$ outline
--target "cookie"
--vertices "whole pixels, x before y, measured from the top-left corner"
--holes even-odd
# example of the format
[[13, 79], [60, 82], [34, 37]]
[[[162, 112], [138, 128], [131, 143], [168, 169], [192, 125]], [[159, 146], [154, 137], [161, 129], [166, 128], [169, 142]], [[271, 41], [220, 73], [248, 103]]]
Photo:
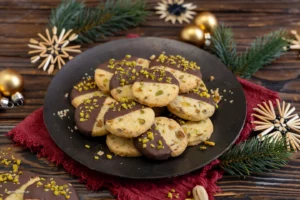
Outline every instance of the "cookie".
[[206, 119], [212, 116], [215, 110], [215, 104], [213, 98], [206, 92], [208, 91], [203, 91], [199, 89], [195, 89], [191, 91], [191, 92], [178, 95], [167, 107], [170, 112], [184, 119], [194, 121], [198, 121]]
[[95, 82], [92, 78], [88, 78], [87, 80], [83, 80], [76, 84], [73, 88], [70, 95], [70, 100], [72, 105], [76, 108], [79, 104], [83, 103], [84, 100], [87, 99], [91, 98], [95, 96], [103, 96], [104, 94], [100, 91]]
[[134, 144], [140, 152], [143, 155], [151, 159], [160, 160], [164, 160], [170, 157], [175, 157], [181, 155], [187, 147], [187, 137], [183, 130], [180, 126], [175, 120], [164, 117], [157, 117], [153, 126], [148, 131], [137, 138], [134, 138]]
[[106, 113], [104, 117], [106, 129], [111, 133], [117, 136], [128, 138], [136, 137], [147, 131], [151, 126], [154, 122], [155, 114], [153, 110], [133, 101], [126, 101], [128, 102], [115, 103], [111, 105], [109, 110]]
[[154, 68], [163, 69], [172, 73], [179, 82], [180, 86], [179, 92], [184, 93], [189, 91], [197, 87], [202, 78], [202, 75], [200, 71], [200, 67], [194, 62], [186, 60], [184, 57], [177, 55], [176, 56], [172, 55], [165, 55], [165, 53], [161, 53], [157, 58], [152, 60], [149, 67], [152, 69]]
[[75, 122], [78, 129], [81, 133], [83, 133], [88, 136], [92, 136], [93, 137], [106, 135], [108, 132], [105, 127], [104, 122], [104, 116], [107, 111], [109, 108], [110, 104], [111, 104], [116, 101], [115, 100], [111, 98], [106, 96], [101, 96], [103, 97], [95, 97], [86, 100], [76, 108], [75, 115]]
[[117, 136], [112, 134], [108, 134], [106, 138], [106, 143], [111, 152], [112, 152], [117, 155], [123, 157], [138, 157], [142, 155], [140, 153], [133, 144], [133, 139], [131, 138], [125, 138]]
[[199, 122], [188, 121], [186, 122], [182, 125], [181, 126], [186, 134], [187, 134], [188, 142], [188, 146], [194, 146], [199, 144], [204, 141], [208, 140], [213, 132], [213, 125], [209, 117], [207, 119], [199, 121]]
[[28, 192], [24, 194], [24, 200], [35, 200], [33, 199], [40, 200], [77, 200], [79, 199], [77, 195], [76, 191], [72, 185], [66, 181], [62, 179], [54, 177], [55, 178], [40, 178], [40, 181], [35, 183], [31, 185], [26, 189]]
[[162, 107], [167, 105], [177, 97], [179, 90], [179, 83], [175, 77], [169, 72], [161, 69], [154, 69], [152, 70], [141, 70], [139, 79], [132, 84], [132, 93], [136, 101], [144, 105], [151, 107]]
[[2, 198], [6, 200], [23, 200], [23, 196], [29, 186], [34, 184], [39, 181], [40, 181], [40, 179], [37, 174], [29, 172], [30, 171], [22, 171], [22, 174], [16, 173], [1, 173], [0, 176], [2, 181], [1, 182], [0, 193]]
[[126, 55], [124, 59], [120, 60], [110, 59], [109, 61], [99, 65], [95, 71], [95, 75], [94, 75], [96, 83], [102, 92], [108, 94], [110, 93], [109, 86], [111, 77], [113, 76], [115, 72], [123, 69], [127, 67], [132, 67], [137, 66], [148, 67], [149, 65], [149, 61], [145, 59], [141, 58], [134, 57], [130, 55]]
[[137, 67], [129, 67], [122, 70], [118, 71], [114, 74], [110, 80], [110, 84], [109, 86], [111, 93], [112, 96], [115, 100], [120, 101], [125, 98], [128, 99], [133, 99], [134, 97], [131, 88], [133, 83], [139, 78], [140, 74], [140, 72], [143, 68], [139, 66], [135, 66]]

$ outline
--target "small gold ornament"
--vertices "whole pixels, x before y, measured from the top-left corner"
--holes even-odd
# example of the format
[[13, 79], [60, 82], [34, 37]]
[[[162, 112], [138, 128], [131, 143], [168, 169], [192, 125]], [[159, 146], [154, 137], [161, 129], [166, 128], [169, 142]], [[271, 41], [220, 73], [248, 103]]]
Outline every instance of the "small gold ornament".
[[189, 26], [184, 27], [181, 32], [180, 35], [181, 39], [186, 42], [195, 44], [195, 45], [199, 46], [203, 46], [203, 45], [205, 42], [205, 35], [202, 29], [195, 25], [187, 25]]
[[256, 111], [256, 114], [252, 114], [257, 120], [252, 122], [256, 125], [254, 129], [256, 131], [263, 131], [257, 136], [259, 140], [264, 140], [266, 137], [271, 139], [269, 140], [271, 141], [286, 137], [287, 147], [290, 151], [291, 147], [295, 151], [300, 150], [300, 122], [299, 115], [295, 113], [295, 107], [291, 107], [290, 103], [286, 104], [284, 100], [282, 103], [282, 106], [278, 99], [277, 101], [277, 107], [279, 114], [277, 114], [270, 100], [268, 103], [264, 102], [262, 104], [258, 104], [258, 108], [254, 108], [254, 111]]
[[159, 5], [154, 8], [158, 11], [156, 11], [156, 14], [160, 14], [160, 19], [166, 18], [165, 19], [166, 22], [170, 21], [174, 24], [175, 24], [177, 20], [181, 25], [183, 21], [189, 23], [190, 23], [190, 19], [193, 19], [193, 15], [197, 14], [195, 13], [197, 12], [191, 11], [198, 7], [190, 3], [184, 3], [184, 0], [163, 0], [157, 4]]
[[194, 22], [197, 26], [201, 28], [204, 32], [208, 33], [212, 33], [212, 32], [218, 24], [217, 19], [214, 14], [213, 14], [209, 12], [202, 12], [196, 16]]
[[68, 46], [70, 42], [76, 40], [79, 36], [71, 31], [73, 30], [67, 30], [63, 29], [58, 37], [57, 32], [57, 28], [53, 26], [52, 31], [52, 37], [49, 31], [50, 30], [46, 29], [46, 37], [39, 33], [38, 32], [38, 36], [42, 39], [41, 41], [33, 39], [29, 39], [31, 44], [28, 44], [29, 47], [36, 50], [29, 51], [29, 54], [38, 54], [38, 55], [31, 57], [31, 63], [36, 63], [39, 59], [44, 59], [37, 68], [42, 68], [45, 72], [48, 68], [48, 74], [52, 74], [54, 70], [55, 64], [57, 63], [59, 70], [65, 63], [64, 59], [69, 59], [70, 61], [73, 57], [68, 53], [71, 52], [76, 53], [80, 53], [80, 45], [72, 46]]
[[20, 73], [19, 74], [16, 70], [10, 69], [6, 69], [2, 71], [0, 71], [0, 92], [5, 96], [11, 96], [17, 92], [23, 91], [22, 90], [24, 86], [24, 82], [23, 78]]
[[[300, 37], [297, 32], [296, 30], [291, 30], [290, 32], [294, 37], [296, 39], [290, 39], [282, 38], [284, 39], [290, 43], [290, 46], [289, 47], [285, 47], [285, 50], [289, 49], [296, 50], [300, 50]], [[300, 58], [300, 55], [299, 56]]]

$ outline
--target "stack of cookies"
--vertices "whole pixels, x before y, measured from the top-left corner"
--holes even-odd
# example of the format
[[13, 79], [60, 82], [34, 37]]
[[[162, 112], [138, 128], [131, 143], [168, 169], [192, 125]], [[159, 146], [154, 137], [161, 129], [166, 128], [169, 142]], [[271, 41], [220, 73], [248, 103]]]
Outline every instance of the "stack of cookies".
[[114, 154], [125, 157], [137, 157], [142, 155], [150, 159], [163, 160], [178, 156], [183, 153], [187, 146], [197, 145], [209, 139], [213, 131], [213, 125], [209, 118], [214, 114], [216, 104], [213, 99], [202, 80], [202, 75], [200, 71], [200, 67], [194, 62], [186, 60], [184, 57], [177, 55], [168, 55], [162, 53], [157, 57], [152, 55], [149, 60], [128, 55], [120, 60], [111, 59], [105, 63], [99, 65], [95, 72], [94, 79], [90, 78], [82, 81], [74, 86], [70, 96], [72, 105], [76, 108], [75, 117], [75, 121], [79, 131], [84, 134], [94, 137], [106, 135], [106, 143], [108, 147]]

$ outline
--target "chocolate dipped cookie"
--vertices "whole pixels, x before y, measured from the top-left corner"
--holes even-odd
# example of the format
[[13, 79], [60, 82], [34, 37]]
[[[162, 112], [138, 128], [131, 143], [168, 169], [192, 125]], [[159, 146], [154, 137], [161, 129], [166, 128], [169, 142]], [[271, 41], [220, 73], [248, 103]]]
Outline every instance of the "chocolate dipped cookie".
[[133, 144], [133, 139], [131, 138], [125, 138], [117, 136], [112, 134], [108, 134], [106, 138], [106, 143], [109, 149], [115, 154], [122, 157], [138, 157], [142, 155], [140, 153]]
[[79, 199], [77, 195], [76, 191], [72, 185], [66, 181], [62, 179], [58, 178], [40, 178], [40, 181], [37, 182], [31, 185], [27, 188], [28, 192], [24, 194], [24, 200], [31, 200], [35, 199], [44, 200], [77, 200]]
[[164, 117], [156, 117], [155, 120], [154, 125], [152, 125], [150, 129], [140, 136], [134, 139], [134, 144], [141, 154], [151, 159], [160, 160], [164, 160], [170, 157], [175, 157], [181, 155], [187, 147], [187, 137], [183, 130], [180, 126], [175, 120]]
[[70, 95], [70, 100], [72, 104], [75, 108], [80, 104], [83, 103], [84, 100], [87, 99], [97, 96], [103, 96], [104, 94], [100, 91], [95, 82], [92, 78], [88, 78], [87, 80], [83, 80], [76, 84], [73, 88]]
[[180, 93], [184, 93], [189, 91], [197, 87], [202, 78], [202, 75], [200, 71], [200, 67], [194, 62], [186, 60], [185, 58], [179, 55], [166, 55], [163, 51], [158, 57], [153, 59], [150, 63], [150, 68], [152, 69], [156, 68], [157, 69], [164, 69], [167, 71], [171, 72], [179, 82], [179, 91]]
[[111, 98], [106, 96], [101, 96], [103, 97], [95, 97], [86, 100], [76, 108], [75, 115], [75, 122], [77, 127], [80, 132], [93, 137], [106, 135], [108, 132], [105, 127], [104, 122], [104, 116], [107, 111], [109, 107], [115, 100]]
[[144, 106], [132, 100], [112, 104], [109, 109], [104, 116], [105, 124], [106, 129], [111, 133], [117, 136], [127, 138], [131, 138], [136, 137], [140, 135], [150, 128], [154, 121], [155, 115], [154, 111], [150, 108]]
[[194, 121], [198, 121], [206, 119], [212, 116], [215, 110], [215, 104], [213, 99], [210, 94], [206, 93], [208, 92], [200, 89], [195, 89], [187, 93], [184, 93], [179, 95], [167, 106], [169, 111], [179, 117], [188, 120]]
[[121, 69], [115, 72], [115, 74], [111, 77], [109, 86], [111, 93], [112, 96], [115, 100], [120, 101], [125, 98], [128, 99], [134, 99], [133, 93], [131, 89], [133, 84], [139, 79], [141, 69], [143, 71], [144, 71], [142, 67], [141, 66], [137, 66], [135, 67], [131, 67], [125, 68], [121, 70]]
[[95, 81], [98, 86], [103, 93], [109, 94], [110, 92], [109, 86], [111, 77], [115, 74], [116, 71], [119, 71], [129, 67], [141, 66], [147, 68], [149, 65], [149, 61], [145, 59], [141, 58], [134, 57], [130, 55], [126, 55], [124, 59], [120, 60], [110, 59], [109, 61], [99, 65], [95, 71]]
[[131, 88], [133, 96], [134, 96], [135, 100], [144, 105], [151, 107], [162, 107], [168, 105], [172, 101], [173, 101], [178, 94], [179, 90], [179, 83], [175, 77], [169, 72], [163, 69], [153, 69], [151, 70], [141, 69], [139, 78], [134, 83]]

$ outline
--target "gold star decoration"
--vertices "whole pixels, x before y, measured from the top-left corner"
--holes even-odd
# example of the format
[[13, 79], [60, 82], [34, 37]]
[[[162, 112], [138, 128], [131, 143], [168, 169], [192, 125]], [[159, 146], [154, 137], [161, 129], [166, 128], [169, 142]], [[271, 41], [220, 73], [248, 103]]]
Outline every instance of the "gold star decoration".
[[185, 22], [190, 23], [190, 19], [193, 19], [193, 16], [191, 16], [196, 14], [197, 13], [193, 11], [191, 11], [198, 7], [190, 3], [184, 3], [184, 0], [163, 0], [157, 4], [159, 5], [154, 8], [157, 10], [156, 13], [159, 14], [161, 19], [165, 18], [165, 22], [170, 21], [174, 24], [175, 24], [177, 20], [181, 25], [183, 21]]
[[288, 151], [292, 148], [295, 151], [300, 150], [300, 122], [299, 115], [295, 113], [295, 107], [291, 107], [291, 104], [289, 103], [286, 104], [284, 100], [281, 105], [278, 99], [276, 100], [277, 106], [277, 113], [275, 110], [273, 105], [271, 101], [256, 105], [259, 106], [253, 110], [257, 112], [251, 115], [257, 119], [251, 123], [256, 125], [254, 129], [256, 131], [263, 131], [257, 136], [262, 142], [266, 137], [270, 138], [270, 141], [276, 140], [285, 137], [287, 144]]
[[[294, 37], [294, 39], [290, 39], [282, 38], [285, 40], [289, 42], [291, 44], [287, 47], [285, 47], [286, 51], [287, 49], [296, 50], [300, 50], [300, 37], [297, 32], [296, 30], [291, 30], [290, 32]], [[299, 56], [300, 58], [300, 55]]]
[[28, 45], [31, 48], [36, 50], [29, 51], [30, 55], [34, 54], [38, 54], [31, 57], [31, 63], [35, 63], [41, 59], [44, 59], [37, 68], [41, 68], [45, 71], [47, 70], [48, 74], [52, 74], [54, 70], [56, 64], [58, 65], [58, 69], [61, 69], [64, 64], [66, 63], [64, 59], [68, 59], [70, 60], [74, 57], [68, 54], [71, 52], [76, 53], [81, 53], [80, 46], [81, 45], [69, 46], [70, 42], [75, 40], [78, 38], [78, 34], [72, 33], [72, 29], [67, 31], [63, 28], [58, 37], [57, 33], [57, 27], [52, 27], [52, 35], [48, 29], [45, 30], [47, 36], [45, 36], [40, 33], [37, 34], [41, 39], [41, 41], [31, 38]]

